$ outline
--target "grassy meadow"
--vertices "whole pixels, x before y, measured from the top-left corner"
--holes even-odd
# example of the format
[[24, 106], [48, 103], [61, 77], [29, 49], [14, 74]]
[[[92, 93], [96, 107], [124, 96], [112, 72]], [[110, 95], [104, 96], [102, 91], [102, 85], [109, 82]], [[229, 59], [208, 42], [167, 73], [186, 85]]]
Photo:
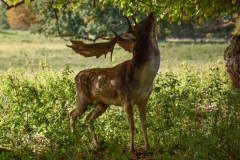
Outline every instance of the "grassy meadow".
[[[129, 53], [116, 46], [113, 55], [113, 59], [112, 63], [108, 54], [106, 58], [102, 57], [98, 59], [94, 57], [86, 58], [77, 54], [65, 45], [72, 43], [68, 40], [64, 40], [58, 37], [52, 38], [46, 38], [42, 36], [38, 35], [29, 34], [29, 32], [14, 31], [2, 30], [0, 33], [0, 70], [5, 71], [12, 65], [16, 67], [21, 67], [25, 68], [27, 65], [26, 61], [34, 62], [35, 66], [37, 67], [39, 62], [47, 60], [50, 66], [51, 66], [55, 69], [61, 69], [68, 65], [76, 72], [85, 69], [93, 67], [110, 67], [129, 59], [133, 56]], [[172, 68], [176, 68], [177, 65], [184, 63], [200, 66], [209, 62], [215, 61], [219, 59], [223, 59], [223, 55], [228, 43], [222, 43], [180, 42], [160, 42], [159, 45], [161, 53], [161, 70]]]
[[[91, 136], [88, 130], [88, 125], [85, 121], [86, 114], [76, 120], [76, 131], [71, 133], [69, 127], [68, 110], [75, 108], [76, 102], [74, 79], [75, 74], [80, 70], [93, 67], [109, 67], [131, 58], [131, 54], [123, 52], [120, 48], [114, 51], [113, 63], [109, 56], [105, 58], [84, 58], [70, 50], [65, 45], [70, 43], [59, 38], [47, 38], [37, 35], [31, 35], [27, 32], [9, 31], [0, 31], [0, 135], [0, 159], [6, 160], [11, 159], [37, 160], [48, 159], [75, 160], [92, 160], [96, 159], [127, 160], [131, 159], [152, 160], [239, 160], [240, 146], [240, 92], [232, 88], [228, 74], [224, 66], [223, 55], [228, 43], [162, 42], [158, 43], [161, 51], [161, 68], [154, 82], [154, 89], [148, 103], [147, 115], [149, 140], [151, 149], [149, 153], [145, 154], [143, 137], [136, 107], [134, 109], [136, 154], [132, 154], [129, 150], [129, 131], [124, 108], [111, 106], [95, 123], [95, 130], [99, 140], [99, 145], [94, 147], [91, 141]], [[89, 111], [95, 109], [89, 105]]]

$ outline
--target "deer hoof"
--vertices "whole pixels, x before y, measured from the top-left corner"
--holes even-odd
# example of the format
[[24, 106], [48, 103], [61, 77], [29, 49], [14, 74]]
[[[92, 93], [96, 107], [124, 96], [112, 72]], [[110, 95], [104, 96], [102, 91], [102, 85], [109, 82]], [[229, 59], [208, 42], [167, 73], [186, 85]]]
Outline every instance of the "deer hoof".
[[130, 151], [134, 154], [136, 154], [136, 152], [134, 148], [130, 148]]
[[146, 149], [144, 152], [144, 156], [151, 155], [153, 154], [153, 151], [152, 153], [150, 149]]

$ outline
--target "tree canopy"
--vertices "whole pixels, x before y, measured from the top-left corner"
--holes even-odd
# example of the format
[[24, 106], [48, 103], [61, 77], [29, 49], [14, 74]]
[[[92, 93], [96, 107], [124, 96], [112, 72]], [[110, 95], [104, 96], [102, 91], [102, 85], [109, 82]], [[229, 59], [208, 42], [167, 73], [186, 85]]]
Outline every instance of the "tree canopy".
[[[170, 21], [175, 21], [179, 18], [186, 20], [192, 17], [196, 17], [200, 22], [204, 19], [208, 19], [210, 17], [217, 17], [223, 14], [234, 12], [240, 13], [240, 1], [234, 0], [211, 0], [213, 1], [205, 0], [180, 0], [176, 1], [170, 0], [161, 0], [163, 1], [155, 0], [92, 0], [92, 8], [99, 6], [103, 6], [103, 7], [107, 4], [111, 4], [122, 10], [123, 10], [124, 14], [128, 16], [133, 14], [137, 12], [146, 12], [153, 11], [159, 14], [159, 18], [166, 18]], [[7, 5], [7, 9], [15, 7], [23, 3], [27, 3], [28, 4], [33, 1], [38, 1], [42, 2], [45, 7], [49, 9], [54, 8], [60, 11], [65, 11], [70, 9], [71, 10], [80, 6], [84, 6], [89, 1], [83, 0], [78, 0], [80, 1], [72, 0], [20, 0], [22, 1], [16, 0], [0, 0]]]
[[[165, 27], [161, 32], [162, 36], [169, 31], [172, 26], [181, 25], [185, 22], [189, 22], [200, 23], [209, 20], [213, 20], [222, 15], [234, 13], [240, 13], [240, 1], [232, 0], [214, 0], [210, 1], [206, 0], [180, 0], [176, 1], [170, 0], [161, 0], [163, 1], [155, 0], [93, 0], [89, 1], [85, 0], [41, 0], [1, 0], [9, 10], [22, 4], [31, 4], [36, 15], [40, 15], [39, 24], [32, 27], [35, 32], [42, 32], [48, 35], [54, 35], [58, 30], [59, 35], [78, 38], [82, 38], [94, 41], [99, 38], [111, 34], [110, 28], [116, 30], [114, 31], [122, 32], [127, 25], [120, 25], [127, 21], [121, 16], [135, 16], [138, 22], [141, 18], [142, 14], [146, 14], [152, 11], [156, 12], [158, 15], [160, 25], [165, 23]], [[188, 28], [193, 26], [189, 25]], [[170, 26], [169, 23], [173, 23]]]

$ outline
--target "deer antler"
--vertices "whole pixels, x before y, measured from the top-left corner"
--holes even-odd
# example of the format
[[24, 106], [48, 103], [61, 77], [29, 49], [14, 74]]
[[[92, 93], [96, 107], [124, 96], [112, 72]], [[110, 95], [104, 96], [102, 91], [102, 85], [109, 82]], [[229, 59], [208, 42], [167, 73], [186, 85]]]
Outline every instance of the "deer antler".
[[122, 16], [125, 18], [126, 18], [129, 28], [128, 28], [127, 32], [132, 32], [132, 26], [130, 21], [128, 17], [126, 16]]
[[73, 45], [68, 45], [66, 46], [72, 48], [75, 52], [80, 54], [86, 57], [91, 57], [96, 56], [96, 58], [98, 58], [103, 55], [105, 55], [105, 58], [108, 52], [111, 52], [111, 61], [112, 59], [112, 55], [115, 44], [117, 43], [119, 39], [119, 35], [117, 35], [117, 33], [112, 30], [112, 31], [115, 35], [115, 38], [111, 39], [112, 40], [108, 42], [104, 42], [89, 44], [87, 44], [82, 41], [77, 41], [71, 40], [72, 44]]
[[[125, 18], [126, 18], [129, 28], [128, 29], [125, 33], [119, 35], [119, 38], [117, 42], [119, 46], [123, 48], [125, 50], [129, 52], [133, 52], [135, 38], [132, 33], [133, 33], [133, 28], [129, 19], [127, 16], [122, 16]], [[111, 40], [111, 41], [115, 38], [113, 37], [110, 37], [106, 38], [102, 38], [106, 40]]]
[[[119, 40], [117, 42], [118, 45], [124, 49], [124, 50], [132, 53], [133, 51], [135, 38], [132, 34], [125, 32], [127, 33], [124, 33], [120, 35], [119, 36]], [[114, 38], [115, 37], [113, 37], [105, 37], [101, 39], [108, 40], [112, 41]]]
[[136, 27], [137, 23], [135, 17], [132, 17], [133, 20]]

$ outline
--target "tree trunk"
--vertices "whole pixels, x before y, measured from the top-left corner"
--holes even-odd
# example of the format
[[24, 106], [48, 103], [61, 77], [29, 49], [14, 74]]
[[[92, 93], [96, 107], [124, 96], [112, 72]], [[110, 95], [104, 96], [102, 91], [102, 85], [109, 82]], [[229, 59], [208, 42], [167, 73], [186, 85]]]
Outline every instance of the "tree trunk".
[[232, 82], [233, 87], [236, 88], [240, 88], [240, 35], [237, 35], [236, 37], [235, 35], [231, 41], [231, 44], [226, 48], [224, 56], [224, 59], [226, 63], [226, 67], [228, 72], [230, 75]]

